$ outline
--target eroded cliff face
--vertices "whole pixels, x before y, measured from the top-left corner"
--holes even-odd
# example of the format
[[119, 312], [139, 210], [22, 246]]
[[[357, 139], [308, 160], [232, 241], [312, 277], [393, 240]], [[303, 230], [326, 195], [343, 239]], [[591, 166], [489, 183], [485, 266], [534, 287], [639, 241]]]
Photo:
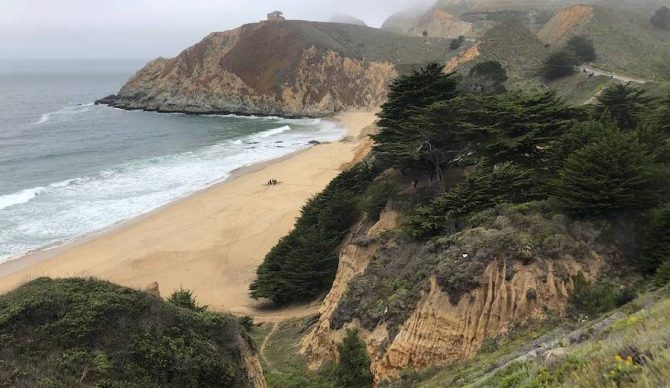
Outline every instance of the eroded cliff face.
[[573, 32], [580, 26], [590, 21], [593, 16], [593, 7], [585, 5], [575, 5], [559, 11], [538, 33], [538, 36], [544, 43], [555, 44], [563, 39], [567, 35]]
[[240, 347], [248, 381], [250, 387], [255, 388], [267, 388], [261, 364], [257, 354], [251, 347], [246, 339], [240, 338]]
[[573, 260], [541, 261], [528, 266], [519, 266], [512, 279], [506, 279], [506, 269], [504, 264], [494, 262], [487, 267], [484, 274], [484, 285], [463, 296], [455, 306], [451, 303], [447, 294], [437, 285], [435, 278], [431, 278], [430, 291], [426, 293], [410, 318], [402, 327], [399, 333], [381, 357], [374, 362], [372, 368], [377, 377], [396, 377], [399, 369], [410, 367], [420, 369], [474, 355], [487, 337], [494, 337], [506, 334], [511, 325], [533, 318], [543, 319], [546, 310], [562, 311], [567, 303], [573, 284], [571, 278], [561, 278], [555, 275], [554, 267], [558, 264], [567, 269], [569, 277], [581, 274], [590, 279], [596, 275], [602, 264], [602, 260], [595, 256], [582, 264]]
[[[383, 379], [398, 377], [400, 369], [410, 368], [418, 370], [473, 356], [486, 338], [505, 335], [512, 326], [533, 318], [542, 319], [548, 310], [561, 313], [565, 308], [573, 288], [572, 277], [582, 274], [586, 279], [594, 279], [602, 268], [604, 261], [596, 252], [586, 250], [582, 257], [574, 257], [569, 254], [556, 258], [533, 257], [530, 263], [495, 257], [483, 270], [478, 287], [462, 294], [454, 301], [439, 283], [435, 274], [430, 276], [418, 302], [407, 319], [402, 323], [394, 336], [389, 336], [389, 322], [384, 320], [373, 328], [366, 327], [356, 317], [340, 328], [333, 328], [338, 308], [352, 282], [364, 274], [371, 262], [384, 248], [384, 243], [374, 239], [368, 244], [361, 244], [360, 239], [379, 237], [379, 230], [393, 230], [397, 223], [397, 213], [385, 211], [377, 225], [353, 240], [341, 251], [340, 264], [333, 287], [321, 307], [319, 321], [301, 343], [301, 352], [308, 360], [310, 368], [317, 369], [337, 359], [337, 346], [343, 339], [346, 329], [355, 327], [366, 344], [372, 361], [371, 367], [377, 382]], [[591, 231], [580, 226], [577, 234], [583, 234], [587, 246], [593, 242]], [[384, 287], [380, 283], [374, 287]]]
[[398, 67], [440, 59], [444, 54], [432, 50], [432, 46], [445, 43], [439, 40], [399, 35], [356, 25], [294, 21], [250, 23], [232, 31], [213, 33], [172, 59], [159, 58], [151, 62], [135, 74], [117, 94], [99, 101], [121, 108], [154, 110], [169, 112], [255, 114], [289, 116], [326, 116], [347, 109], [375, 109], [385, 100], [389, 82], [398, 75]]

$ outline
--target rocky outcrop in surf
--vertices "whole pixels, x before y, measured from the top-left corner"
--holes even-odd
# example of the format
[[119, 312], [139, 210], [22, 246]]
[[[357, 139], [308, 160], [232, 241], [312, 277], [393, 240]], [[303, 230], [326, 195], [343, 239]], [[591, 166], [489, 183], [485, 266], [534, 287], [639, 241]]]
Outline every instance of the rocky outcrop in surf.
[[106, 97], [97, 102], [127, 109], [142, 109], [168, 112], [253, 114], [289, 116], [325, 116], [347, 109], [374, 109], [386, 99], [387, 86], [392, 79], [413, 65], [431, 61], [444, 61], [444, 50], [434, 50], [447, 44], [445, 40], [399, 35], [376, 29], [356, 25], [299, 21], [268, 21], [243, 26], [231, 31], [213, 33], [172, 59], [160, 58], [153, 60], [131, 78], [116, 95]]

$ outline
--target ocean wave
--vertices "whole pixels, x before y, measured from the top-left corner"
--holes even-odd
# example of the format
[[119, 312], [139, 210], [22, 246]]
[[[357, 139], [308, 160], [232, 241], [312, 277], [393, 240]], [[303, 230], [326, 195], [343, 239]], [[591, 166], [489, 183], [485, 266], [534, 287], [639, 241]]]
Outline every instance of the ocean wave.
[[59, 110], [42, 114], [39, 120], [33, 124], [37, 125], [45, 123], [51, 120], [55, 116], [71, 115], [74, 114], [83, 113], [89, 111], [93, 105], [93, 103], [85, 103], [81, 104], [76, 104], [75, 106], [71, 106], [65, 107]]
[[0, 196], [0, 210], [1, 210], [17, 205], [26, 203], [30, 201], [46, 190], [44, 187], [39, 187], [35, 188], [25, 189], [15, 193], [2, 196]]
[[287, 131], [291, 130], [291, 126], [285, 125], [287, 126], [284, 126], [268, 130], [261, 132], [255, 135], [255, 137], [260, 138], [265, 138], [280, 134]]

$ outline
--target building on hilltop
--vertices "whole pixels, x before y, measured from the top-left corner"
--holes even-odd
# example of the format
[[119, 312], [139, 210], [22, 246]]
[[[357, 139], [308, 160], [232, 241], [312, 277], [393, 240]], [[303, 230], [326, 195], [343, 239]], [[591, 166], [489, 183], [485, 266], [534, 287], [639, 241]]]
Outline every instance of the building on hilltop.
[[267, 15], [267, 20], [270, 21], [282, 21], [286, 20], [284, 16], [283, 17], [283, 12], [279, 11], [275, 11], [268, 14]]

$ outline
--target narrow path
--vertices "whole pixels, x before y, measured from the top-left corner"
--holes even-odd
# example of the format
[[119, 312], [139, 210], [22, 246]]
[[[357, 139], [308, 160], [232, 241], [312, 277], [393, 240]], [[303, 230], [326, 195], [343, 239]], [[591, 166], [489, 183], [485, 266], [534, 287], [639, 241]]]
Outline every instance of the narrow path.
[[265, 337], [260, 347], [259, 352], [261, 358], [269, 370], [275, 373], [280, 373], [268, 359], [265, 355], [265, 351], [267, 344], [269, 340], [276, 331], [278, 327], [279, 323], [272, 323], [272, 328]]

